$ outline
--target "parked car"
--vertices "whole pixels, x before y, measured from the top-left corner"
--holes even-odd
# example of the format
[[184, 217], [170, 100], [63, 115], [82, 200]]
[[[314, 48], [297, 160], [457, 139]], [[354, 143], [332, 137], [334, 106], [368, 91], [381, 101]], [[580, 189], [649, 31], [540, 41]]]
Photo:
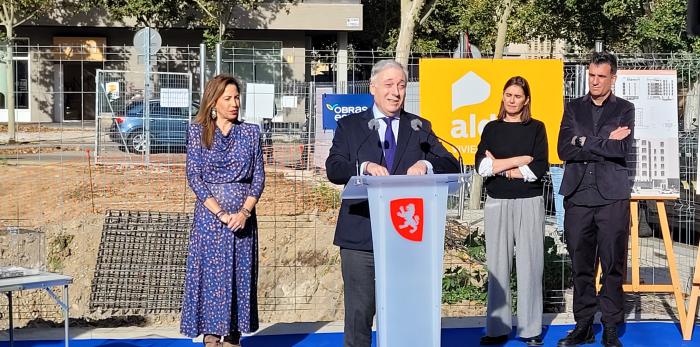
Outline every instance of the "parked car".
[[[149, 122], [151, 152], [183, 151], [186, 144], [187, 127], [199, 109], [199, 104], [195, 102], [187, 109], [183, 107], [161, 107], [160, 100], [149, 100], [150, 109]], [[141, 154], [145, 152], [147, 147], [144, 119], [144, 102], [140, 100], [129, 103], [125, 109], [116, 113], [109, 133], [111, 140], [120, 144], [120, 150]]]

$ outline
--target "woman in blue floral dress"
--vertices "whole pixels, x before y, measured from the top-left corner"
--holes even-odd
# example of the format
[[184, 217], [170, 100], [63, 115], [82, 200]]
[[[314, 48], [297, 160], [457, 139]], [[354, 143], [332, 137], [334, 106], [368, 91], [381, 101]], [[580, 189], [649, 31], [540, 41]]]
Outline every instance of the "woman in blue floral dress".
[[219, 75], [207, 83], [198, 114], [188, 131], [186, 171], [189, 185], [196, 195], [193, 224], [190, 237], [181, 322], [181, 333], [190, 337], [204, 336], [204, 346], [238, 346], [241, 334], [258, 330], [257, 295], [257, 225], [255, 206], [263, 191], [265, 178], [259, 126], [241, 122], [239, 118], [240, 104], [240, 84], [233, 76]]

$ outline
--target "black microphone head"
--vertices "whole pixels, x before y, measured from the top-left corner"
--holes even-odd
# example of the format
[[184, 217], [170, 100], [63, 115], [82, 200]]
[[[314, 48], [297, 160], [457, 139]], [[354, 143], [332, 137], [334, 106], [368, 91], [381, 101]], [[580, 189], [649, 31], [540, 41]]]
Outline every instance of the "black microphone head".
[[375, 131], [379, 129], [379, 121], [380, 120], [372, 118], [368, 123], [368, 125], [369, 129]]
[[422, 121], [419, 119], [414, 119], [410, 121], [411, 128], [415, 131], [419, 131], [423, 126]]

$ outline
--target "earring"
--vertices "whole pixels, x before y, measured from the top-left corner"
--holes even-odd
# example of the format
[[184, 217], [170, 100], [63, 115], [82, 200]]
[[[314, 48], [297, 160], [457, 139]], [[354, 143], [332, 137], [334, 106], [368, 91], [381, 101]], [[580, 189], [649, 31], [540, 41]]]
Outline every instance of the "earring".
[[217, 117], [217, 113], [215, 108], [212, 108], [211, 112], [210, 114], [212, 119], [215, 120], [216, 120]]

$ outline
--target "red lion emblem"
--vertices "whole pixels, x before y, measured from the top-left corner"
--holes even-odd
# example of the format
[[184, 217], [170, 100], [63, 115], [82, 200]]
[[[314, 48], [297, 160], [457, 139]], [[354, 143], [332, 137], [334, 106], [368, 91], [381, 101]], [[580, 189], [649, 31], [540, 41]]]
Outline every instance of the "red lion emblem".
[[408, 240], [416, 242], [421, 242], [423, 238], [423, 198], [404, 198], [390, 201], [390, 213], [393, 226], [400, 236]]

